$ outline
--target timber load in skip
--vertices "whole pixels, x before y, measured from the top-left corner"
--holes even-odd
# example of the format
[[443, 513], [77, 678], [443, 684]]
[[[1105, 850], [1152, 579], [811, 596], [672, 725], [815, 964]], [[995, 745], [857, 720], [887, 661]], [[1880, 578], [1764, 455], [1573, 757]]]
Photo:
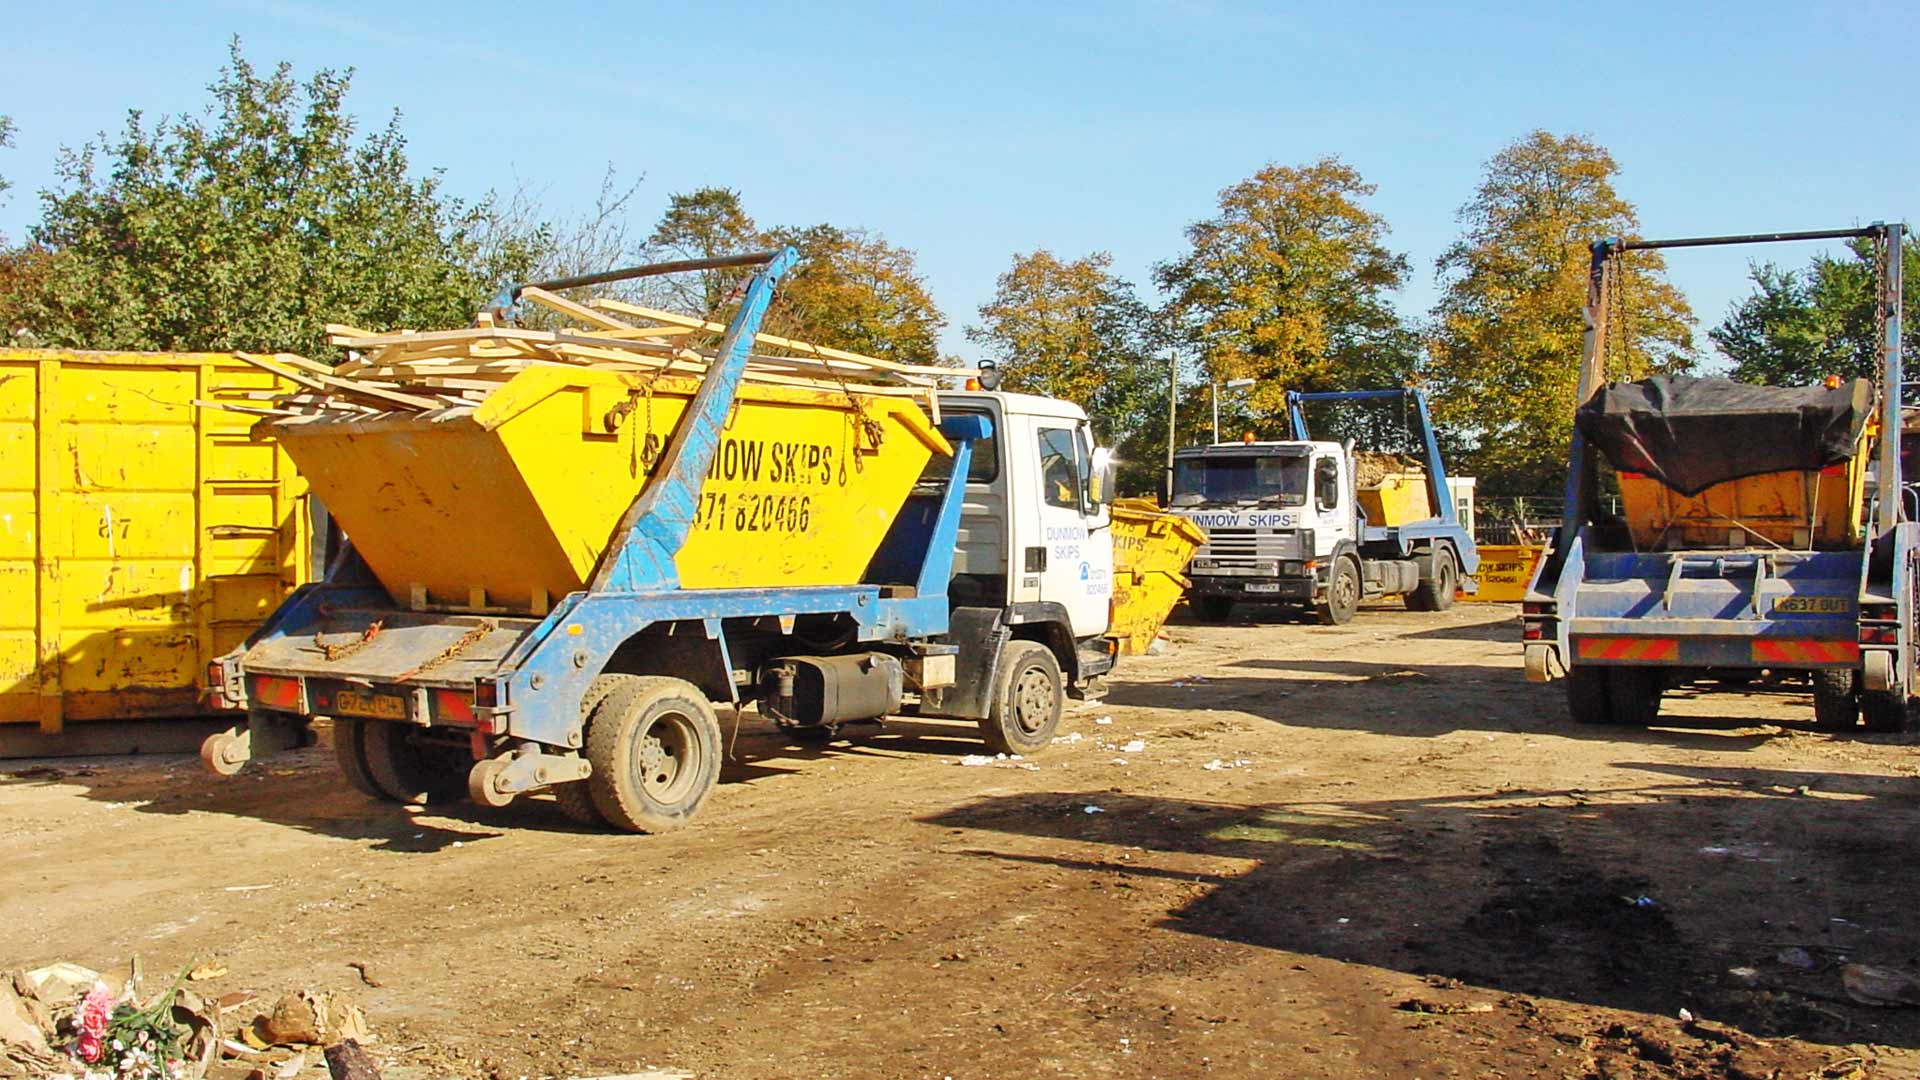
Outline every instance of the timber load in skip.
[[[667, 264], [507, 287], [463, 329], [373, 331], [338, 323], [326, 324], [328, 343], [349, 350], [349, 360], [336, 366], [293, 354], [237, 352], [236, 357], [293, 383], [293, 391], [251, 392], [237, 400], [199, 401], [204, 406], [268, 417], [357, 416], [399, 412], [424, 412], [477, 405], [527, 370], [542, 368], [703, 378], [714, 363], [727, 325], [703, 316], [677, 313], [603, 297], [580, 303], [561, 295], [564, 290], [674, 271], [683, 264]], [[742, 381], [753, 384], [919, 399], [938, 418], [934, 394], [942, 380], [978, 374], [967, 369], [909, 364], [772, 334], [755, 333]], [[517, 326], [511, 314], [523, 303], [543, 309], [557, 325], [547, 330]], [[754, 266], [766, 263], [774, 253], [763, 252], [701, 262], [702, 266]]]

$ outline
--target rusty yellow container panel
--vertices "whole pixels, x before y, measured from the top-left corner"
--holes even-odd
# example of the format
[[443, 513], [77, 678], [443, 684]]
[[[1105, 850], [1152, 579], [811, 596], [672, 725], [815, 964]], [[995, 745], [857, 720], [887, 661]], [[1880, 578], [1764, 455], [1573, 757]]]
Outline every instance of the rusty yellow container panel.
[[208, 662], [240, 642], [308, 574], [312, 564], [312, 538], [304, 486], [277, 447], [250, 439], [246, 416], [197, 407], [195, 401], [292, 388], [226, 355], [0, 350], [0, 724], [36, 724], [42, 733], [56, 734], [70, 721], [204, 715], [203, 683]]
[[1150, 500], [1130, 499], [1116, 501], [1110, 510], [1114, 569], [1109, 636], [1118, 638], [1122, 655], [1145, 654], [1190, 582], [1181, 574], [1197, 548], [1206, 542], [1205, 532], [1186, 519], [1160, 511]]
[[1546, 549], [1543, 545], [1481, 545], [1477, 546], [1480, 559], [1477, 575], [1478, 592], [1460, 594], [1459, 599], [1464, 601], [1521, 603], [1538, 560]]
[[1671, 550], [1781, 546], [1799, 550], [1843, 550], [1859, 545], [1863, 526], [1864, 486], [1868, 456], [1864, 449], [1847, 463], [1820, 470], [1772, 472], [1715, 484], [1694, 496], [1685, 496], [1652, 477], [1633, 473], [1619, 473], [1622, 506], [1635, 546], [1647, 550]]
[[[586, 584], [624, 512], [644, 487], [699, 382], [680, 377], [649, 378], [599, 369], [540, 366], [522, 371], [476, 406], [354, 419], [329, 416], [271, 419], [257, 427], [282, 445], [398, 605], [425, 608], [537, 613]], [[702, 491], [697, 518], [676, 562], [681, 583], [690, 588], [857, 583], [931, 454], [952, 452], [918, 403], [909, 399], [744, 383]]]
[[1356, 496], [1367, 517], [1368, 523], [1375, 526], [1394, 527], [1433, 518], [1434, 512], [1427, 486], [1427, 477], [1422, 473], [1394, 473], [1384, 477], [1378, 485], [1359, 488]]

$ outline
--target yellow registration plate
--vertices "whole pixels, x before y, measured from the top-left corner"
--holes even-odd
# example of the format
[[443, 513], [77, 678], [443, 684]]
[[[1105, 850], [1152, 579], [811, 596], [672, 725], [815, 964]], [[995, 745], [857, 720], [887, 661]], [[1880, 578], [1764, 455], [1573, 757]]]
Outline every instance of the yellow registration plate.
[[334, 708], [338, 714], [386, 719], [405, 720], [407, 716], [405, 697], [352, 690], [341, 690], [335, 695]]
[[1851, 610], [1852, 605], [1849, 598], [1841, 596], [1788, 596], [1776, 596], [1772, 610], [1780, 613], [1843, 614]]

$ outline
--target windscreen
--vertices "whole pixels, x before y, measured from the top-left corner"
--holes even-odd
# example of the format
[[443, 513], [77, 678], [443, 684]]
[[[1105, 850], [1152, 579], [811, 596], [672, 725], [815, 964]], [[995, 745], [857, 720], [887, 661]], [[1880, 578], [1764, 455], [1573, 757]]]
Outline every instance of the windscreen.
[[1173, 506], [1187, 506], [1209, 503], [1271, 502], [1283, 506], [1305, 505], [1308, 488], [1308, 457], [1304, 455], [1233, 455], [1175, 459]]

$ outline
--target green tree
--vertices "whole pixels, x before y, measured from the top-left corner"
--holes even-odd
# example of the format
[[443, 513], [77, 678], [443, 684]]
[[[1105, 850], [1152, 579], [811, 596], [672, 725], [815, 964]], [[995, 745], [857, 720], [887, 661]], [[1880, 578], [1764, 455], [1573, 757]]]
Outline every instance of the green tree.
[[118, 140], [61, 154], [61, 189], [48, 193], [31, 244], [52, 256], [38, 291], [20, 304], [32, 329], [51, 344], [126, 349], [290, 350], [324, 356], [324, 322], [339, 321], [375, 328], [465, 325], [499, 279], [521, 276], [533, 259], [524, 242], [481, 247], [486, 207], [465, 207], [441, 194], [438, 177], [411, 177], [397, 114], [385, 127], [356, 139], [356, 121], [343, 108], [352, 73], [323, 69], [301, 83], [285, 63], [263, 77], [246, 60], [235, 40], [228, 64], [210, 88], [214, 104], [200, 116], [149, 123], [135, 110]]
[[[722, 187], [702, 187], [689, 192], [669, 195], [669, 205], [647, 241], [646, 252], [649, 261], [692, 260], [747, 253], [762, 248], [766, 239], [744, 209], [739, 191]], [[687, 275], [672, 275], [659, 280], [673, 305], [714, 318], [723, 318], [740, 276], [739, 270], [719, 270]]]
[[[1425, 375], [1435, 393], [1436, 422], [1460, 458], [1454, 469], [1482, 477], [1483, 490], [1495, 494], [1536, 494], [1555, 490], [1564, 475], [1579, 369], [1591, 241], [1637, 235], [1636, 210], [1613, 188], [1618, 166], [1608, 151], [1583, 135], [1558, 136], [1536, 129], [1491, 158], [1474, 197], [1458, 212], [1463, 234], [1436, 261], [1442, 294], [1432, 313]], [[1666, 279], [1664, 262], [1655, 251], [1624, 256], [1610, 321], [1609, 377], [1622, 378], [1687, 371], [1696, 363], [1691, 311], [1684, 298]]]
[[904, 363], [939, 364], [938, 336], [946, 321], [919, 274], [915, 254], [868, 230], [820, 224], [807, 228], [775, 228], [762, 239], [766, 247], [793, 246], [802, 257], [798, 267], [782, 287], [780, 301], [768, 322], [768, 332]]
[[1284, 391], [1390, 386], [1402, 383], [1417, 361], [1418, 338], [1392, 308], [1391, 294], [1403, 284], [1410, 267], [1405, 257], [1384, 246], [1388, 228], [1383, 218], [1361, 204], [1376, 191], [1350, 166], [1330, 157], [1299, 168], [1272, 164], [1220, 193], [1217, 215], [1187, 227], [1188, 253], [1154, 269], [1155, 282], [1169, 295], [1168, 311], [1183, 342], [1209, 379], [1257, 378], [1245, 401], [1256, 414], [1281, 415]]
[[[0, 115], [0, 148], [11, 148], [13, 144], [14, 123], [10, 116]], [[0, 176], [0, 196], [4, 196], [11, 187], [11, 183], [6, 180], [4, 176]]]
[[[1827, 375], [1869, 378], [1877, 377], [1875, 353], [1879, 333], [1875, 312], [1874, 250], [1869, 240], [1853, 242], [1850, 255], [1839, 257], [1820, 252], [1802, 271], [1786, 270], [1767, 262], [1752, 267], [1753, 294], [1735, 303], [1726, 319], [1707, 334], [1716, 347], [1734, 363], [1729, 376], [1739, 381], [1780, 385], [1811, 385]], [[1909, 238], [1903, 246], [1905, 311], [1920, 315], [1920, 244]], [[1906, 356], [1920, 356], [1920, 316], [1902, 323]]]
[[1116, 447], [1122, 464], [1122, 489], [1129, 491], [1154, 491], [1163, 465], [1167, 379], [1165, 362], [1155, 360], [1155, 314], [1136, 294], [1132, 285], [1111, 272], [1112, 255], [1102, 252], [1068, 262], [1043, 249], [1025, 255], [1015, 254], [1010, 270], [1000, 275], [994, 297], [978, 309], [981, 323], [966, 329], [967, 338], [980, 345], [1003, 372], [1005, 388], [1076, 401], [1088, 411], [1104, 441]]

